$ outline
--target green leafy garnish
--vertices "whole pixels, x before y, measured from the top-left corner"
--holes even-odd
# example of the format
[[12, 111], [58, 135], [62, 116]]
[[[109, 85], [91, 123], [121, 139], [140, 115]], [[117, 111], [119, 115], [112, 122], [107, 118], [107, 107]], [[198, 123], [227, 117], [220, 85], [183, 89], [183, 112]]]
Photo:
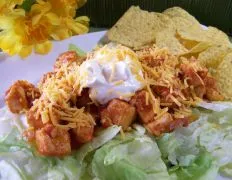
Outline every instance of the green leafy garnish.
[[86, 53], [78, 47], [77, 46], [73, 44], [69, 44], [69, 46], [68, 50], [71, 50], [76, 51], [76, 52], [78, 55], [83, 57], [86, 56]]

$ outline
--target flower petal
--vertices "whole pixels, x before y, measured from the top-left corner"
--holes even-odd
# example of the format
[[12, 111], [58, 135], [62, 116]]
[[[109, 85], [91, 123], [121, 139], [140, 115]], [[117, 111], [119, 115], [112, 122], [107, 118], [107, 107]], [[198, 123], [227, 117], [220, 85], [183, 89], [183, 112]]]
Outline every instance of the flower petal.
[[73, 18], [76, 14], [77, 4], [79, 0], [49, 0], [50, 4], [51, 2], [52, 9], [50, 10], [56, 14], [61, 17], [69, 17]]
[[67, 38], [71, 36], [72, 36], [72, 32], [66, 27], [62, 26], [58, 26], [53, 29], [51, 34], [49, 35], [55, 40], [62, 40]]
[[80, 22], [84, 21], [85, 22], [89, 22], [90, 21], [89, 17], [85, 16], [80, 16], [75, 19], [76, 21]]
[[81, 17], [77, 17], [75, 20], [75, 22], [81, 23], [82, 24], [88, 27], [89, 25], [89, 23], [90, 19], [86, 16], [79, 16]]
[[26, 46], [22, 47], [19, 53], [20, 57], [23, 58], [24, 58], [30, 55], [32, 51], [33, 47], [34, 46]]
[[32, 26], [34, 26], [39, 23], [39, 22], [43, 15], [41, 14], [36, 14], [38, 15], [34, 15], [32, 18]]
[[47, 17], [49, 22], [53, 25], [57, 25], [55, 26], [60, 25], [61, 21], [60, 18], [54, 13], [50, 12], [46, 14], [46, 18]]
[[52, 48], [52, 43], [49, 41], [45, 41], [44, 43], [36, 44], [35, 47], [35, 52], [39, 54], [47, 54]]
[[0, 3], [0, 14], [5, 14], [10, 12], [13, 11], [16, 5], [20, 5], [22, 4], [24, 0], [1, 0]]
[[87, 26], [75, 21], [76, 20], [71, 19], [67, 19], [66, 22], [68, 28], [75, 34], [83, 34], [88, 32], [89, 28]]
[[2, 50], [10, 55], [14, 55], [18, 53], [21, 47], [21, 44], [19, 42], [19, 38], [13, 34], [12, 33], [4, 34], [4, 33], [0, 35], [0, 47]]

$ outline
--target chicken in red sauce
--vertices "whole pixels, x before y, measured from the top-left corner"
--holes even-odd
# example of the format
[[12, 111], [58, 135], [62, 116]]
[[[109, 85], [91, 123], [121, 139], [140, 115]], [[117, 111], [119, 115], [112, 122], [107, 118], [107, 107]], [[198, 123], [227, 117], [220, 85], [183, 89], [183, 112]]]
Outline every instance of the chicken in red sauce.
[[113, 125], [121, 126], [123, 131], [129, 130], [133, 123], [139, 123], [143, 125], [149, 133], [155, 136], [159, 136], [166, 132], [170, 132], [179, 127], [186, 126], [194, 120], [191, 108], [202, 100], [211, 101], [223, 100], [223, 97], [218, 90], [216, 81], [210, 74], [207, 69], [202, 67], [198, 64], [197, 59], [192, 58], [188, 59], [181, 59], [171, 54], [166, 50], [155, 47], [143, 48], [145, 49], [135, 51], [143, 68], [144, 88], [133, 93], [131, 98], [126, 101], [119, 98], [115, 98], [104, 104], [98, 104], [89, 97], [90, 89], [85, 87], [80, 87], [78, 72], [79, 65], [86, 60], [86, 57], [80, 57], [75, 51], [69, 51], [61, 54], [57, 59], [54, 66], [54, 70], [44, 75], [38, 84], [38, 88], [26, 81], [20, 80], [15, 82], [6, 92], [5, 98], [6, 104], [12, 113], [25, 113], [27, 118], [29, 128], [25, 130], [24, 135], [31, 144], [35, 146], [40, 154], [46, 156], [64, 156], [70, 154], [73, 150], [90, 141], [94, 138], [95, 130], [101, 128], [106, 128]]

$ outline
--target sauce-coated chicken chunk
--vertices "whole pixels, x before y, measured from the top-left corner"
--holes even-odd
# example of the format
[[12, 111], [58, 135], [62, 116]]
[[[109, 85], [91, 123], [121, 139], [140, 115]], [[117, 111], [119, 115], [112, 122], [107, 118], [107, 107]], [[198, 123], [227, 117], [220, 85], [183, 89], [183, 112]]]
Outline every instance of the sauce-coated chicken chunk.
[[158, 119], [155, 119], [155, 120], [145, 125], [146, 129], [152, 134], [156, 136], [159, 136], [164, 133], [170, 132], [176, 129], [176, 128], [184, 126], [185, 128], [189, 123], [189, 122], [188, 118], [173, 119], [172, 115], [168, 113], [167, 113]]
[[26, 81], [22, 80], [18, 80], [6, 91], [5, 100], [6, 103], [8, 107], [12, 113], [19, 113], [23, 112], [27, 110], [31, 107], [34, 100], [40, 97], [40, 94], [38, 89], [32, 84]]
[[114, 124], [122, 126], [123, 129], [126, 130], [136, 118], [136, 108], [126, 102], [118, 99], [112, 99], [114, 100], [110, 101], [106, 108], [102, 109], [100, 113], [101, 118], [101, 122], [104, 127], [106, 127], [110, 126]]
[[68, 51], [66, 52], [65, 52], [59, 55], [59, 56], [56, 61], [54, 66], [54, 70], [56, 70], [62, 67], [63, 64], [67, 63], [72, 64], [70, 63], [77, 62], [79, 64], [80, 64], [86, 59], [83, 57], [78, 56], [78, 54], [74, 51]]
[[67, 130], [56, 127], [50, 124], [47, 124], [46, 126], [36, 131], [35, 136], [35, 138], [37, 149], [38, 150], [40, 154], [47, 156], [63, 156], [71, 153], [71, 147], [70, 136]]
[[147, 123], [154, 120], [155, 113], [153, 111], [152, 105], [150, 103], [146, 104], [146, 91], [144, 90], [137, 92], [132, 98], [130, 102], [132, 105], [136, 107], [138, 113], [140, 118], [143, 123]]
[[86, 143], [92, 140], [94, 131], [94, 125], [90, 125], [90, 124], [87, 126], [81, 126], [74, 129], [72, 129], [72, 134], [73, 132], [76, 143], [81, 143], [79, 144]]
[[36, 116], [36, 111], [31, 108], [26, 114], [28, 124], [32, 127], [36, 129], [39, 129], [43, 127], [44, 125], [41, 119], [41, 116], [37, 117]]

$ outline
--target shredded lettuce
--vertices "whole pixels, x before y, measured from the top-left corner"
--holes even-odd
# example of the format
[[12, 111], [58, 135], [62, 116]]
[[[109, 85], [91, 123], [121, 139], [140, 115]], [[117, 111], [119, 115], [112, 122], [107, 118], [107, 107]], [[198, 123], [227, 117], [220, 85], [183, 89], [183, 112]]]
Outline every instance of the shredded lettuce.
[[81, 149], [77, 152], [74, 152], [72, 155], [61, 158], [49, 157], [44, 157], [39, 155], [22, 137], [21, 132], [25, 127], [22, 122], [20, 117], [9, 112], [7, 108], [5, 107], [0, 110], [0, 128], [6, 128], [7, 130], [1, 131], [0, 146], [0, 179], [15, 180], [45, 180], [49, 179], [54, 180], [76, 180], [80, 175], [83, 168], [80, 162], [80, 159], [85, 157], [89, 151], [93, 151], [109, 141], [117, 135], [121, 128], [117, 126], [113, 126], [104, 130], [100, 131], [96, 136], [91, 143], [87, 144]]
[[232, 103], [228, 102], [224, 102], [208, 103], [205, 102], [200, 104], [198, 109], [194, 109], [194, 112], [199, 116], [198, 120], [192, 123], [186, 128], [180, 128], [169, 134], [166, 134], [162, 137], [157, 140], [157, 142], [162, 154], [162, 156], [168, 167], [170, 174], [178, 179], [215, 179], [219, 167], [219, 173], [224, 176], [232, 177], [232, 154], [230, 149], [232, 148]]
[[228, 103], [222, 104], [227, 108], [222, 108], [221, 104], [212, 103], [209, 109], [208, 106], [203, 106], [209, 110], [208, 112], [202, 111], [204, 112], [198, 111], [200, 118], [197, 122], [193, 123], [187, 128], [192, 131], [192, 135], [195, 140], [199, 142], [200, 145], [205, 147], [212, 155], [212, 156], [216, 158], [219, 166], [220, 167], [219, 172], [225, 176], [232, 177], [232, 165], [231, 167], [232, 159], [232, 155], [231, 151], [232, 147], [232, 105]]
[[150, 137], [144, 134], [141, 134], [141, 129], [144, 127], [140, 127], [139, 132], [136, 130], [130, 133], [126, 133], [124, 138], [119, 135], [115, 138], [96, 150], [95, 154], [90, 154], [85, 161], [86, 165], [85, 171], [81, 179], [94, 179], [109, 180], [107, 179], [116, 180], [129, 180], [160, 179], [166, 180], [170, 179], [167, 169], [164, 163], [161, 158], [161, 154], [155, 141]]
[[202, 151], [195, 159], [192, 163], [187, 166], [176, 166], [170, 169], [169, 172], [173, 179], [184, 180], [204, 180], [209, 179], [211, 180], [216, 179], [217, 174], [218, 170], [218, 167], [212, 156], [208, 152], [204, 151]]
[[[20, 132], [14, 127], [9, 134], [4, 137], [0, 140], [0, 167], [3, 166], [6, 168], [0, 168], [0, 174], [3, 179], [13, 179], [11, 180], [20, 179], [26, 179], [24, 180], [33, 179], [72, 179], [76, 179], [79, 170], [78, 165], [78, 161], [74, 157], [70, 156], [65, 157], [61, 159], [59, 158], [43, 157], [38, 155], [30, 145], [22, 139]], [[58, 177], [57, 174], [61, 174]]]
[[81, 49], [75, 45], [73, 44], [69, 44], [69, 46], [68, 50], [72, 50], [77, 52], [76, 53], [80, 56], [86, 56], [86, 53]]
[[163, 135], [164, 136], [157, 140], [158, 145], [162, 154], [162, 156], [168, 168], [169, 173], [173, 179], [184, 180], [192, 180], [209, 179], [213, 179], [217, 176], [218, 168], [214, 159], [203, 147], [201, 147], [196, 143], [188, 130], [184, 128], [181, 128], [172, 133]]
[[104, 144], [112, 139], [117, 135], [121, 128], [121, 127], [115, 125], [113, 126], [112, 126], [103, 131], [100, 131], [94, 139], [90, 142], [84, 145], [77, 151], [76, 156], [76, 157], [80, 163], [82, 163], [85, 157], [90, 153], [100, 147]]
[[118, 126], [112, 126], [97, 133], [95, 138], [90, 142], [84, 145], [78, 150], [71, 155], [61, 158], [44, 157], [37, 154], [35, 150], [22, 138], [21, 133], [26, 126], [19, 117], [12, 114], [5, 108], [0, 110], [0, 177], [4, 179], [17, 180], [43, 179], [62, 180], [71, 179], [90, 180], [94, 179], [105, 180], [121, 180], [159, 179], [168, 180], [195, 180], [216, 179], [218, 172], [222, 175], [231, 178], [232, 176], [232, 153], [230, 152], [232, 147], [232, 103], [202, 103], [199, 108], [193, 110], [195, 114], [199, 115], [199, 119], [191, 124], [187, 127], [180, 128], [171, 133], [164, 134], [162, 137], [156, 139], [146, 134], [145, 128], [139, 125], [134, 125], [133, 130], [123, 135], [118, 134], [121, 128]]

